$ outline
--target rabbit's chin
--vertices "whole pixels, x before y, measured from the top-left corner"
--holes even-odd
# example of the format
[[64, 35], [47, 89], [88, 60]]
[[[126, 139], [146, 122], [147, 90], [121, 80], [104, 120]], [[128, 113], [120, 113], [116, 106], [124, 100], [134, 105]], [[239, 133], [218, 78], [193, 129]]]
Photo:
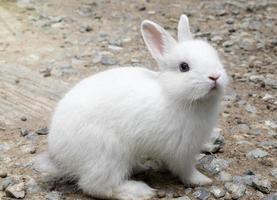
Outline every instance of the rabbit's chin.
[[214, 101], [216, 99], [220, 99], [224, 92], [224, 89], [220, 87], [213, 87], [209, 89], [204, 92], [200, 93], [200, 94], [197, 98], [197, 96], [192, 97], [188, 97], [192, 99], [186, 99], [188, 100], [196, 102], [200, 102], [203, 101], [201, 102], [210, 101], [208, 100]]

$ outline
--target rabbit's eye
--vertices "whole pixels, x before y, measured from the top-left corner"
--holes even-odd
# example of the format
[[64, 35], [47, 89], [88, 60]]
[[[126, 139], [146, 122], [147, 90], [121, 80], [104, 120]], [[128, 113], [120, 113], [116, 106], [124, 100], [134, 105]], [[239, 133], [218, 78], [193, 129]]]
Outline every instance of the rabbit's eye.
[[186, 72], [190, 70], [190, 69], [189, 65], [185, 62], [181, 62], [183, 63], [180, 63], [179, 68], [181, 72]]

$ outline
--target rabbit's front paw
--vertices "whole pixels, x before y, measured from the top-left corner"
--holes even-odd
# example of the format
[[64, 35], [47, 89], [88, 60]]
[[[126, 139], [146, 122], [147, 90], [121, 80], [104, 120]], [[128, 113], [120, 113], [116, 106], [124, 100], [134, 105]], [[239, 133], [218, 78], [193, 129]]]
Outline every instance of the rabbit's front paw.
[[123, 200], [144, 200], [149, 199], [155, 196], [155, 190], [149, 187], [149, 186], [142, 182], [134, 181], [128, 180], [130, 181], [126, 181], [123, 184], [118, 186], [114, 191], [113, 197], [116, 199]]
[[188, 185], [192, 186], [196, 186], [211, 185], [213, 181], [211, 181], [213, 180], [204, 175], [196, 169], [194, 169], [191, 176], [187, 179], [185, 180], [185, 184]]

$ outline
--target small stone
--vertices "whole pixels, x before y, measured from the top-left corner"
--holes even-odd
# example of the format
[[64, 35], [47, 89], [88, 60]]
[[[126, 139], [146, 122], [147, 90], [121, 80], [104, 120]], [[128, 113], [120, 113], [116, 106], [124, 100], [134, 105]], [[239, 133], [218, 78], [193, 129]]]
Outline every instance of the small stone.
[[79, 15], [83, 17], [87, 17], [91, 16], [93, 12], [91, 8], [88, 6], [83, 6], [79, 8], [77, 12], [78, 12]]
[[0, 178], [6, 178], [8, 174], [7, 173], [7, 172], [0, 169]]
[[80, 29], [81, 34], [82, 33], [89, 32], [93, 30], [90, 26], [86, 25], [85, 26], [81, 26]]
[[61, 194], [60, 193], [56, 191], [53, 191], [51, 192], [46, 195], [46, 199], [49, 200], [60, 200], [61, 198]]
[[233, 199], [238, 199], [243, 196], [244, 196], [244, 195], [246, 191], [246, 189], [245, 185], [232, 183], [228, 182], [229, 183], [225, 183], [224, 187], [225, 185], [225, 187], [228, 191], [229, 192], [230, 192]]
[[257, 158], [262, 158], [268, 155], [268, 153], [267, 152], [257, 148], [258, 149], [255, 149], [251, 151], [246, 154], [247, 157], [256, 159]]
[[255, 175], [255, 174], [251, 169], [250, 171], [249, 169], [245, 171], [244, 174], [247, 175]]
[[39, 72], [44, 76], [42, 77], [47, 77], [51, 76], [51, 69], [49, 68], [43, 68], [45, 69], [40, 69], [40, 71]]
[[244, 133], [248, 133], [250, 129], [248, 125], [244, 124], [239, 124], [237, 125], [239, 132]]
[[246, 111], [250, 113], [256, 113], [257, 111], [256, 107], [249, 104], [248, 103], [245, 107]]
[[115, 46], [121, 47], [122, 45], [122, 40], [119, 38], [113, 38], [109, 40], [109, 44]]
[[15, 182], [15, 180], [11, 177], [7, 177], [3, 179], [2, 179], [0, 183], [0, 190], [3, 191], [10, 185], [14, 184]]
[[277, 79], [275, 80], [276, 79], [266, 78], [264, 81], [265, 85], [272, 87], [273, 89], [277, 89]]
[[104, 56], [101, 58], [101, 63], [104, 65], [113, 65], [117, 64], [117, 61], [112, 58]]
[[263, 98], [261, 98], [263, 99], [261, 100], [268, 101], [272, 99], [274, 99], [274, 97], [273, 96], [269, 94], [265, 94]]
[[277, 168], [273, 168], [275, 169], [271, 170], [270, 175], [276, 178], [277, 178]]
[[255, 129], [251, 129], [248, 133], [250, 135], [257, 135], [255, 136], [260, 135], [261, 135], [262, 132], [261, 129], [257, 128], [253, 128]]
[[271, 183], [270, 181], [266, 179], [262, 179], [258, 177], [254, 178], [253, 181], [252, 186], [256, 189], [264, 193], [269, 194], [271, 191]]
[[253, 182], [253, 179], [257, 176], [253, 175], [246, 175], [242, 176], [234, 176], [233, 178], [233, 182], [237, 184], [240, 184], [247, 185], [251, 186]]
[[23, 116], [19, 119], [22, 121], [27, 121], [27, 118], [24, 116]]
[[229, 166], [229, 163], [232, 161], [221, 159], [216, 159], [218, 158], [214, 159], [213, 159], [211, 163], [204, 169], [208, 170], [208, 171], [213, 174], [217, 174], [221, 171]]
[[146, 9], [146, 7], [144, 6], [142, 6], [137, 9], [140, 11], [145, 11]]
[[265, 78], [263, 75], [251, 75], [253, 76], [249, 76], [249, 80], [255, 83], [264, 82]]
[[206, 200], [208, 199], [210, 195], [209, 196], [209, 191], [204, 188], [200, 188], [196, 190], [193, 194], [193, 196], [197, 199], [202, 200]]
[[224, 171], [221, 171], [219, 175], [219, 179], [223, 182], [231, 182], [233, 180], [232, 175]]
[[221, 36], [217, 35], [215, 37], [214, 35], [211, 39], [212, 42], [217, 42], [217, 43], [222, 41], [223, 39]]
[[31, 154], [35, 154], [36, 152], [36, 147], [32, 146], [31, 146], [29, 150], [30, 155]]
[[29, 134], [29, 130], [25, 129], [20, 129], [20, 135], [24, 137], [28, 135]]
[[39, 129], [35, 131], [36, 134], [41, 135], [47, 135], [49, 133], [49, 129], [46, 127]]
[[187, 196], [183, 196], [181, 197], [176, 198], [173, 200], [192, 200]]
[[199, 157], [197, 160], [197, 165], [201, 166], [200, 167], [204, 169], [208, 168], [210, 164], [215, 157], [213, 154], [207, 154], [209, 155], [201, 154], [197, 157]]
[[213, 185], [210, 189], [210, 191], [215, 198], [220, 198], [225, 196], [226, 192], [222, 189], [218, 187], [214, 186]]
[[265, 125], [270, 127], [274, 129], [277, 129], [277, 123], [274, 122], [269, 120], [266, 120], [265, 123]]
[[272, 130], [271, 130], [267, 132], [269, 133], [268, 134], [274, 137], [276, 137], [277, 136], [277, 132], [276, 132]]
[[226, 41], [222, 44], [224, 48], [225, 47], [229, 47], [233, 45], [235, 43], [232, 41]]
[[5, 191], [6, 195], [9, 197], [15, 198], [17, 199], [21, 199], [25, 197], [24, 184], [25, 183], [21, 183], [13, 185], [7, 187]]
[[124, 48], [118, 46], [112, 45], [108, 45], [108, 48], [113, 51], [120, 51]]
[[6, 143], [2, 143], [2, 145], [0, 142], [0, 151], [5, 152], [9, 150], [10, 149], [10, 145]]
[[149, 11], [148, 12], [149, 15], [153, 15], [157, 13], [153, 10]]
[[245, 50], [248, 51], [252, 51], [257, 49], [257, 48], [256, 44], [254, 40], [249, 38], [243, 38], [239, 43], [240, 48]]
[[276, 193], [269, 195], [262, 200], [277, 200], [277, 193]]
[[266, 147], [277, 148], [277, 141], [263, 141], [257, 144], [259, 145], [256, 146], [262, 147]]
[[37, 142], [39, 136], [35, 133], [31, 133], [27, 135], [26, 138], [26, 139], [31, 141], [33, 145], [34, 144]]

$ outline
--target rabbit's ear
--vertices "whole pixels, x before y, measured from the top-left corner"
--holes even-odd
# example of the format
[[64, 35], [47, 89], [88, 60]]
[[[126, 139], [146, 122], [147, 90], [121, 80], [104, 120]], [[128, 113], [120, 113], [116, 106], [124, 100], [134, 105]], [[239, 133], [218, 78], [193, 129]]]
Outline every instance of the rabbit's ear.
[[141, 30], [143, 38], [150, 52], [155, 59], [159, 62], [163, 57], [166, 54], [175, 46], [177, 42], [176, 41], [169, 33], [160, 26], [157, 24], [153, 22], [148, 20], [144, 20], [141, 25]]
[[188, 18], [186, 15], [181, 15], [178, 25], [178, 41], [181, 42], [188, 40], [191, 40], [192, 39], [192, 35], [190, 31], [189, 23]]

